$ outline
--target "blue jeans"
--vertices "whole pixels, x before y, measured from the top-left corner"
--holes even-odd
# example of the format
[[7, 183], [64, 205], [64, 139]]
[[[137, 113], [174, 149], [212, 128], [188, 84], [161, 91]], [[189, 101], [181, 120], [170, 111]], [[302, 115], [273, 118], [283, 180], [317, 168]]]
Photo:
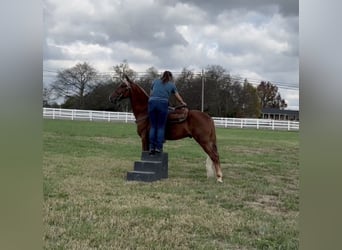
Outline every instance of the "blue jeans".
[[154, 150], [157, 149], [161, 151], [162, 151], [163, 147], [163, 144], [165, 140], [165, 128], [167, 119], [168, 111], [168, 100], [152, 99], [150, 99], [148, 103], [148, 110], [150, 121], [150, 129], [149, 134], [150, 150]]

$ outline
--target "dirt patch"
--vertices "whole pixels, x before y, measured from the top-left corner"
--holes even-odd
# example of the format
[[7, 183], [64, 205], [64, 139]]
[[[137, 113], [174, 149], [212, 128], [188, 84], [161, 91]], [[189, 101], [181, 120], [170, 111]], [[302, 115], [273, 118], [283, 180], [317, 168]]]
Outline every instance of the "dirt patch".
[[227, 148], [227, 150], [233, 153], [240, 154], [267, 154], [272, 152], [273, 151], [268, 148], [264, 148], [250, 147], [251, 148], [243, 147], [239, 147], [237, 146], [233, 148]]
[[278, 198], [278, 197], [271, 195], [261, 195], [257, 197], [256, 201], [250, 202], [246, 202], [247, 205], [258, 210], [261, 210], [266, 212], [272, 215], [279, 215], [281, 212], [279, 208], [281, 203]]

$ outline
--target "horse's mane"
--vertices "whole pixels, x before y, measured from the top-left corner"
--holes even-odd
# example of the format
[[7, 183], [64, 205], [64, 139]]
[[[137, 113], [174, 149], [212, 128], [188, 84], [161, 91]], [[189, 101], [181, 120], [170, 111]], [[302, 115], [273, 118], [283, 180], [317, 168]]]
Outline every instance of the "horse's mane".
[[126, 75], [124, 75], [124, 76], [128, 82], [132, 85], [134, 85], [138, 87], [146, 96], [146, 97], [150, 97], [149, 96], [146, 92], [139, 84], [135, 83]]
[[139, 89], [140, 87], [141, 92], [142, 91], [148, 98], [149, 96], [145, 90], [138, 84], [134, 83]]

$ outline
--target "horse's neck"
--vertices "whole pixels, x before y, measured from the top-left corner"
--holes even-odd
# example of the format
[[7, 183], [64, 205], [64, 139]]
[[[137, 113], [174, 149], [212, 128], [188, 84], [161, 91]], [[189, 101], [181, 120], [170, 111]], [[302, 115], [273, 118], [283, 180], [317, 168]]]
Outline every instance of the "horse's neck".
[[146, 116], [148, 113], [148, 98], [149, 98], [145, 91], [137, 85], [133, 84], [131, 86], [131, 95], [130, 99], [133, 112], [136, 119], [141, 119], [141, 117]]

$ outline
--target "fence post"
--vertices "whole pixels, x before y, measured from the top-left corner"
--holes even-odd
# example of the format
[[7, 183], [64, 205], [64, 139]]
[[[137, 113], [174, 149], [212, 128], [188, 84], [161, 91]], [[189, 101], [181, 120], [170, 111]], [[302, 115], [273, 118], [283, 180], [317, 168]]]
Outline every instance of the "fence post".
[[55, 118], [55, 109], [52, 109], [53, 117], [54, 120]]
[[274, 120], [272, 120], [272, 130], [274, 130]]
[[288, 131], [290, 131], [290, 120], [288, 120]]
[[259, 129], [259, 119], [257, 119], [257, 129]]
[[74, 110], [72, 110], [72, 117], [71, 117], [73, 121], [74, 119]]

